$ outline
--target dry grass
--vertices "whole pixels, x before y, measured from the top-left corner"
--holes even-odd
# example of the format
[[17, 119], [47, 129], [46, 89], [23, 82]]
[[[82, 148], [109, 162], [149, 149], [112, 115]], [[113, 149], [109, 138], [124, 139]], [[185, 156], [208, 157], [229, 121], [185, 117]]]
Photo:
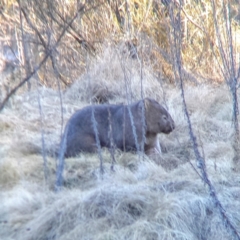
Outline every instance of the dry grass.
[[[141, 98], [141, 94], [144, 96], [150, 96], [162, 102], [164, 96], [162, 86], [158, 80], [152, 73], [152, 69], [145, 66], [143, 67], [141, 76], [139, 62], [134, 59], [128, 57], [122, 53], [123, 47], [106, 46], [105, 51], [98, 56], [95, 61], [93, 61], [89, 64], [89, 68], [92, 71], [88, 71], [72, 84], [70, 88], [65, 91], [66, 99], [70, 99], [74, 101], [78, 100], [88, 102], [95, 102], [99, 103], [108, 102], [132, 102]], [[141, 80], [143, 85], [143, 92], [141, 93]], [[158, 91], [154, 91], [155, 89], [159, 89]]]
[[[26, 88], [21, 88], [17, 95], [13, 96], [0, 115], [0, 240], [39, 240], [110, 239], [183, 240], [207, 239], [216, 240], [234, 239], [229, 230], [225, 227], [218, 211], [214, 206], [207, 189], [196, 172], [197, 168], [188, 132], [188, 127], [182, 107], [181, 91], [175, 86], [171, 53], [171, 34], [173, 30], [170, 21], [169, 10], [164, 1], [147, 1], [143, 0], [129, 1], [86, 1], [86, 11], [79, 16], [65, 34], [57, 49], [57, 55], [53, 54], [59, 74], [58, 81], [62, 81], [63, 119], [64, 125], [75, 110], [92, 103], [126, 103], [138, 100], [143, 96], [155, 98], [168, 109], [176, 124], [176, 128], [172, 134], [159, 136], [163, 152], [162, 156], [140, 159], [137, 154], [116, 151], [115, 173], [110, 170], [111, 156], [105, 148], [102, 153], [104, 161], [104, 176], [100, 174], [98, 156], [93, 154], [82, 154], [78, 157], [67, 159], [64, 174], [64, 186], [62, 191], [57, 194], [53, 191], [56, 173], [56, 160], [52, 157], [58, 147], [62, 130], [60, 94], [49, 87], [57, 89], [57, 78], [49, 59], [37, 75], [41, 86], [38, 93], [36, 81], [31, 80], [32, 86], [31, 91], [26, 92]], [[220, 69], [222, 65], [216, 33], [214, 27], [214, 13], [216, 16], [224, 49], [229, 49], [226, 30], [226, 21], [220, 1], [216, 1], [215, 14], [210, 0], [204, 1], [184, 1], [181, 11], [182, 22], [182, 53], [183, 67], [191, 76], [187, 80], [196, 79], [204, 84], [194, 85], [186, 80], [185, 96], [191, 119], [200, 149], [206, 160], [207, 171], [227, 215], [238, 232], [240, 233], [239, 174], [233, 171], [233, 146], [232, 101], [227, 87], [211, 83], [223, 82]], [[45, 54], [45, 50], [36, 34], [23, 19], [23, 30], [20, 25], [18, 4], [15, 0], [2, 2], [0, 25], [0, 50], [11, 47], [21, 64], [11, 68], [1, 69], [0, 78], [0, 101], [4, 98], [11, 88], [19, 83], [25, 75], [22, 47], [22, 30], [27, 39], [30, 63], [33, 67], [39, 64]], [[48, 45], [53, 46], [61, 31], [75, 13], [78, 0], [55, 1], [43, 0], [40, 5], [38, 1], [21, 1], [23, 8]], [[236, 67], [239, 62], [240, 37], [239, 20], [239, 7], [236, 1], [230, 0], [230, 11], [233, 39], [233, 51]], [[44, 178], [41, 135], [43, 130], [47, 156], [47, 172], [48, 180]], [[133, 44], [139, 56], [132, 54], [130, 44]], [[1, 53], [0, 66], [4, 61], [5, 55]], [[51, 12], [46, 5], [53, 2]], [[39, 111], [39, 100], [42, 107], [42, 117]], [[177, 15], [177, 4], [173, 12]]]
[[[40, 88], [40, 97], [36, 91], [14, 96], [11, 106], [6, 107], [0, 115], [0, 186], [1, 190], [0, 223], [0, 238], [5, 240], [28, 239], [112, 239], [211, 239], [233, 239], [232, 235], [224, 226], [217, 209], [213, 205], [207, 189], [189, 162], [195, 166], [194, 156], [188, 134], [188, 129], [182, 108], [180, 91], [172, 86], [161, 85], [150, 73], [151, 71], [145, 68], [143, 82], [145, 96], [153, 97], [166, 106], [176, 123], [176, 129], [171, 135], [159, 135], [164, 153], [153, 160], [146, 157], [141, 161], [136, 154], [116, 152], [115, 172], [110, 171], [111, 157], [107, 150], [103, 150], [104, 167], [105, 173], [100, 176], [98, 156], [93, 154], [82, 154], [78, 157], [67, 159], [64, 174], [64, 190], [57, 194], [53, 191], [56, 167], [55, 159], [48, 156], [48, 180], [44, 180], [43, 161], [41, 154], [41, 120], [38, 107], [38, 97], [41, 99], [46, 147], [49, 152], [54, 151], [60, 139], [61, 121], [59, 94], [52, 89]], [[231, 122], [231, 101], [226, 87], [206, 85], [193, 86], [189, 85], [185, 90], [186, 98], [194, 128], [206, 160], [207, 170], [227, 214], [235, 227], [239, 231], [240, 214], [239, 195], [239, 175], [232, 171], [233, 150], [231, 145], [233, 128]], [[64, 123], [76, 109], [84, 106], [95, 99], [95, 93], [88, 88], [91, 82], [91, 89], [106, 88], [112, 94], [105, 99], [111, 102], [127, 101], [128, 95], [126, 95], [123, 68], [116, 52], [108, 50], [91, 65], [90, 71], [63, 93]], [[136, 65], [131, 65], [130, 82], [133, 101], [142, 95], [139, 88], [140, 78]], [[124, 65], [129, 66], [129, 62]]]
[[[174, 83], [173, 63], [171, 53], [171, 34], [173, 30], [170, 19], [170, 11], [167, 3], [172, 1], [149, 1], [143, 0], [127, 1], [120, 0], [112, 1], [103, 0], [99, 1], [85, 1], [85, 11], [81, 13], [64, 36], [57, 49], [57, 53], [54, 57], [56, 66], [61, 77], [57, 78], [52, 67], [52, 63], [49, 59], [44, 66], [37, 74], [42, 85], [57, 88], [57, 80], [61, 82], [62, 88], [68, 86], [85, 73], [89, 66], [89, 62], [101, 53], [105, 51], [106, 43], [114, 44], [121, 47], [126, 54], [136, 58], [131, 50], [136, 49], [145, 65], [151, 65], [156, 75], [160, 74], [167, 82]], [[212, 1], [184, 1], [181, 9], [182, 47], [182, 54], [184, 69], [191, 75], [189, 79], [207, 82], [222, 82], [221, 62], [218, 39], [214, 26], [214, 14], [216, 17], [224, 50], [229, 48], [226, 30], [226, 18], [222, 7], [227, 5], [215, 0], [216, 10], [213, 12]], [[33, 67], [39, 64], [47, 50], [39, 40], [36, 33], [24, 19], [21, 27], [19, 16], [20, 16], [17, 0], [3, 1], [0, 22], [0, 34], [5, 37], [0, 38], [0, 52], [5, 47], [13, 50], [21, 64], [17, 64], [15, 71], [12, 75], [13, 81], [18, 82], [18, 75], [25, 75], [24, 57], [29, 59], [30, 63]], [[46, 45], [52, 46], [58, 37], [61, 31], [77, 10], [78, 0], [62, 1], [43, 0], [41, 5], [37, 0], [21, 2], [22, 6], [29, 18], [40, 34]], [[237, 67], [239, 63], [239, 54], [240, 45], [238, 40], [240, 36], [239, 19], [239, 4], [234, 0], [229, 0], [233, 42], [233, 53]], [[27, 49], [29, 56], [23, 56], [22, 49], [22, 29], [26, 38], [27, 44]], [[178, 1], [173, 1], [174, 15], [176, 16], [179, 9]], [[0, 65], [4, 64], [4, 60], [11, 63], [11, 59], [3, 54], [1, 58]], [[3, 85], [8, 85], [7, 80]]]

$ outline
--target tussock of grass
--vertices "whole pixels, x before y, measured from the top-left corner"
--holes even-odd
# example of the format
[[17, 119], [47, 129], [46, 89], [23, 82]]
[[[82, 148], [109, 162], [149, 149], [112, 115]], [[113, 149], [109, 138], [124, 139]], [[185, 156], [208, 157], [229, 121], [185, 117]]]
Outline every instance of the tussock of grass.
[[[3, 202], [8, 212], [4, 214], [1, 211], [1, 216], [5, 216], [2, 221], [8, 229], [14, 228], [16, 230], [9, 235], [14, 239], [18, 236], [24, 237], [24, 239], [44, 239], [48, 238], [61, 239], [101, 239], [111, 236], [120, 239], [149, 239], [149, 235], [154, 239], [163, 239], [165, 236], [168, 239], [196, 239], [207, 237], [210, 239], [229, 239], [229, 233], [224, 228], [216, 210], [215, 210], [206, 190], [200, 181], [193, 182], [189, 178], [189, 182], [174, 182], [165, 180], [159, 174], [158, 181], [151, 185], [143, 181], [128, 185], [125, 181], [123, 185], [121, 181], [115, 182], [112, 176], [112, 182], [104, 180], [99, 182], [97, 187], [84, 191], [78, 190], [65, 190], [59, 194], [55, 195], [47, 190], [44, 190], [36, 186], [23, 185], [7, 193], [3, 194]], [[224, 195], [222, 200], [228, 207], [230, 213], [233, 211], [232, 207], [239, 205], [233, 204], [234, 196], [230, 189], [221, 187], [218, 191]], [[240, 217], [238, 213], [234, 213], [235, 221], [238, 221]], [[13, 202], [8, 200], [17, 197], [17, 201]], [[221, 236], [215, 234], [221, 232]]]
[[[130, 58], [126, 58], [122, 55], [120, 47], [114, 47], [108, 46], [102, 54], [100, 54], [99, 58], [91, 63], [91, 71], [81, 76], [79, 80], [75, 81], [73, 85], [67, 90], [66, 89], [65, 97], [74, 101], [78, 100], [88, 102], [95, 102], [99, 103], [110, 102], [124, 102], [128, 99], [129, 102], [141, 99], [141, 81], [143, 85], [143, 97], [151, 96], [159, 101], [163, 101], [163, 97], [161, 85], [155, 77], [150, 73], [151, 69], [143, 68], [142, 77], [139, 71], [139, 62]], [[159, 89], [158, 92], [154, 90]]]
[[18, 174], [16, 163], [13, 163], [10, 159], [10, 162], [8, 158], [8, 161], [2, 159], [0, 163], [0, 184], [1, 188], [7, 187], [11, 187], [16, 185], [18, 182], [20, 178], [19, 173]]

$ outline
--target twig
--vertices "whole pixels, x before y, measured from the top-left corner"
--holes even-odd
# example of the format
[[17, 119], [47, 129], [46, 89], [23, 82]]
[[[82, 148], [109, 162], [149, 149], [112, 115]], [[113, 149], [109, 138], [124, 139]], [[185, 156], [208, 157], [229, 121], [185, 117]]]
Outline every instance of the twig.
[[20, 87], [21, 87], [33, 77], [38, 71], [46, 61], [48, 58], [50, 54], [48, 53], [43, 59], [37, 67], [35, 67], [33, 71], [25, 78], [15, 87], [11, 90], [5, 98], [0, 105], [0, 112], [4, 107], [5, 105], [13, 94], [15, 94]]
[[144, 160], [144, 147], [146, 140], [146, 113], [144, 97], [143, 80], [143, 61], [142, 57], [141, 60], [137, 51], [134, 52], [134, 53], [136, 56], [140, 66], [140, 76], [141, 94], [141, 116], [142, 130], [142, 134], [141, 149], [140, 147], [141, 154]]
[[[127, 106], [125, 107], [124, 108], [124, 129], [123, 127], [124, 135], [124, 139], [125, 137], [125, 133], [126, 119], [127, 114], [126, 116], [125, 108], [127, 108], [127, 112], [129, 116], [130, 120], [130, 122], [134, 138], [135, 144], [137, 151], [139, 157], [140, 155], [140, 147], [138, 141], [135, 124], [134, 119], [132, 112], [130, 108], [130, 104], [132, 99], [131, 93], [132, 93], [131, 89], [128, 88], [131, 88], [131, 83], [129, 78], [128, 77], [126, 73], [126, 69], [124, 64], [122, 62], [120, 58], [119, 59], [120, 63], [124, 74], [125, 86], [126, 95], [128, 100]], [[125, 148], [125, 144], [124, 145], [124, 150]], [[123, 138], [124, 142], [125, 142], [125, 139], [124, 140]], [[129, 84], [130, 86], [128, 86]]]
[[98, 154], [100, 161], [100, 172], [102, 176], [104, 172], [103, 167], [103, 160], [102, 155], [100, 142], [98, 129], [97, 126], [98, 125], [96, 120], [95, 117], [94, 110], [95, 110], [93, 105], [92, 107], [92, 111], [91, 120], [95, 136], [95, 138], [97, 146]]
[[130, 120], [131, 126], [132, 129], [135, 142], [135, 144], [137, 151], [137, 152], [140, 157], [140, 149], [138, 141], [136, 129], [133, 115], [129, 104], [128, 103], [127, 108]]
[[170, 6], [170, 15], [171, 25], [173, 28], [173, 35], [174, 41], [173, 45], [175, 52], [173, 56], [174, 62], [174, 71], [175, 77], [179, 79], [180, 87], [181, 92], [182, 96], [183, 109], [187, 120], [189, 131], [190, 138], [193, 144], [193, 148], [198, 166], [201, 172], [202, 179], [208, 187], [210, 195], [215, 205], [219, 211], [223, 221], [226, 225], [232, 232], [237, 239], [240, 239], [239, 234], [236, 229], [232, 224], [227, 215], [226, 212], [218, 198], [214, 187], [209, 179], [206, 169], [205, 160], [201, 155], [199, 151], [197, 141], [194, 133], [192, 127], [192, 125], [189, 114], [185, 98], [184, 86], [182, 72], [181, 46], [181, 38], [179, 38], [181, 31], [181, 14], [180, 16], [181, 6], [179, 9], [178, 16], [176, 17], [173, 16], [173, 10]]
[[[29, 25], [35, 32], [39, 38], [46, 52], [47, 52], [50, 44], [51, 43], [47, 44], [42, 36], [38, 30], [31, 21], [23, 8], [21, 8], [22, 13], [23, 13], [26, 20]], [[54, 62], [53, 52], [52, 50], [50, 56], [52, 64], [54, 71], [54, 72], [63, 83], [67, 86], [67, 82], [63, 79], [61, 75], [58, 71], [55, 66], [57, 65]], [[70, 28], [70, 25], [69, 26]], [[67, 29], [66, 30], [67, 32]]]
[[35, 67], [33, 71], [25, 78], [15, 87], [13, 88], [5, 98], [0, 105], [0, 112], [4, 107], [5, 105], [8, 101], [12, 95], [16, 93], [18, 89], [31, 79], [38, 71], [47, 60], [48, 58], [57, 47], [59, 44], [66, 31], [66, 30], [72, 23], [77, 17], [80, 11], [83, 11], [84, 7], [83, 5], [77, 12], [75, 15], [67, 25], [65, 26], [60, 35], [54, 46], [46, 52], [46, 54], [42, 61], [41, 61], [37, 67]]
[[45, 140], [44, 135], [44, 131], [43, 116], [42, 107], [40, 98], [39, 81], [37, 78], [36, 82], [37, 80], [37, 84], [38, 100], [38, 104], [40, 116], [41, 122], [41, 135], [42, 149], [42, 153], [43, 161], [44, 173], [45, 181], [47, 184], [48, 178], [48, 170], [46, 154]]
[[[19, 6], [20, 12], [19, 11], [20, 17], [20, 21], [21, 31], [22, 41], [23, 53], [22, 55], [23, 59], [23, 63], [25, 71], [26, 77], [31, 71], [31, 67], [29, 59], [29, 56], [26, 44], [26, 35], [24, 34], [23, 23], [21, 8], [21, 4], [20, 0], [17, 1]], [[31, 87], [31, 86], [30, 82], [27, 82], [28, 91], [30, 91]]]
[[[94, 54], [96, 51], [96, 50], [93, 45], [86, 40], [79, 31], [78, 31], [74, 28], [72, 24], [70, 26], [71, 30], [68, 30], [68, 32], [80, 45], [85, 46], [86, 49], [90, 50], [89, 52], [94, 55]], [[54, 17], [52, 13], [50, 13], [52, 18], [58, 25], [62, 27], [63, 24], [62, 24]], [[66, 24], [66, 20], [57, 12], [56, 13], [61, 20], [62, 20], [64, 24]]]
[[115, 145], [113, 137], [112, 119], [112, 117], [111, 112], [109, 106], [108, 109], [108, 116], [109, 128], [108, 137], [110, 140], [110, 152], [112, 160], [111, 166], [111, 170], [114, 171], [114, 165], [116, 161], [115, 158]]
[[56, 177], [55, 190], [56, 192], [60, 191], [61, 188], [63, 183], [63, 176], [62, 176], [64, 168], [64, 157], [66, 149], [67, 138], [68, 130], [68, 126], [69, 126], [68, 124], [65, 128], [65, 131], [63, 136], [62, 137], [62, 138], [59, 150], [58, 161], [57, 169], [56, 173]]

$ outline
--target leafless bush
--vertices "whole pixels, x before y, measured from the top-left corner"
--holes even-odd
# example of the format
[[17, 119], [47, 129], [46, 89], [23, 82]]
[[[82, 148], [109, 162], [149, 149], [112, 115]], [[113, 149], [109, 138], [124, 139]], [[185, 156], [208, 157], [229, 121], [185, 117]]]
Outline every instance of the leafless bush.
[[197, 139], [193, 130], [192, 124], [189, 113], [185, 98], [184, 89], [184, 81], [182, 71], [184, 68], [182, 60], [182, 23], [181, 18], [182, 4], [181, 0], [177, 8], [172, 2], [169, 6], [170, 17], [171, 23], [171, 34], [170, 32], [171, 40], [172, 56], [174, 63], [173, 67], [175, 75], [176, 81], [179, 86], [182, 96], [183, 111], [186, 117], [187, 122], [189, 130], [189, 134], [192, 144], [198, 168], [199, 168], [201, 173], [201, 177], [204, 182], [208, 187], [210, 195], [221, 216], [223, 221], [227, 228], [231, 229], [233, 235], [236, 239], [240, 239], [239, 233], [237, 231], [235, 227], [231, 222], [226, 212], [218, 198], [216, 191], [208, 176], [204, 156], [201, 155], [198, 144]]
[[[77, 17], [79, 13], [80, 12], [84, 9], [83, 5], [80, 9], [77, 9], [77, 11], [73, 18], [69, 21], [69, 23], [65, 26], [64, 27], [55, 44], [49, 48], [47, 48], [47, 46], [44, 41], [41, 35], [38, 31], [32, 24], [29, 20], [24, 10], [20, 6], [20, 10], [24, 13], [29, 25], [35, 30], [38, 35], [38, 36], [42, 42], [42, 44], [46, 47], [45, 52], [46, 50], [46, 54], [42, 61], [40, 62], [38, 66], [36, 66], [32, 72], [28, 73], [28, 74], [17, 86], [13, 88], [0, 105], [0, 110], [2, 110], [9, 99], [18, 89], [26, 83], [30, 81], [30, 80], [38, 71], [47, 60], [50, 57], [53, 61], [53, 53], [56, 49], [57, 47], [60, 43], [63, 36], [65, 35], [66, 31], [72, 23]], [[45, 154], [45, 149], [44, 132], [42, 127], [42, 148], [43, 152], [44, 166], [45, 177], [47, 180], [47, 162]], [[59, 161], [59, 169], [63, 168], [62, 163], [63, 165], [63, 156]], [[42, 113], [40, 100], [38, 97], [39, 109], [40, 114], [42, 117]], [[57, 181], [61, 182], [61, 174]], [[55, 66], [54, 64], [54, 60], [52, 63], [54, 67]]]
[[[234, 127], [233, 146], [234, 151], [235, 155], [233, 159], [234, 167], [235, 171], [240, 171], [240, 135], [238, 117], [239, 113], [238, 98], [237, 94], [240, 76], [240, 60], [237, 55], [236, 44], [234, 40], [238, 37], [233, 36], [232, 26], [232, 22], [235, 20], [231, 17], [230, 8], [230, 1], [227, 1], [227, 4], [222, 2], [222, 13], [225, 24], [223, 28], [220, 27], [220, 24], [217, 18], [216, 7], [215, 0], [212, 0], [212, 7], [213, 11], [214, 25], [217, 37], [218, 43], [218, 49], [217, 49], [220, 54], [221, 58], [221, 63], [219, 63], [222, 75], [225, 81], [229, 88], [232, 98], [232, 119]], [[214, 51], [215, 56], [218, 53]]]

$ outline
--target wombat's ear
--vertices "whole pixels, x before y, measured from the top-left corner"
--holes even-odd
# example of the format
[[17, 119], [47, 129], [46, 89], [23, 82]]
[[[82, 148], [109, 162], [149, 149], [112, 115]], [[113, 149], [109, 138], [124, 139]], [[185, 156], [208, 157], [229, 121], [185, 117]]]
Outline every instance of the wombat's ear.
[[142, 111], [143, 106], [145, 109], [145, 99], [138, 101], [137, 104], [137, 111], [143, 112]]
[[149, 109], [148, 108], [151, 103], [151, 99], [150, 98], [146, 98], [143, 100], [144, 102], [145, 109]]

